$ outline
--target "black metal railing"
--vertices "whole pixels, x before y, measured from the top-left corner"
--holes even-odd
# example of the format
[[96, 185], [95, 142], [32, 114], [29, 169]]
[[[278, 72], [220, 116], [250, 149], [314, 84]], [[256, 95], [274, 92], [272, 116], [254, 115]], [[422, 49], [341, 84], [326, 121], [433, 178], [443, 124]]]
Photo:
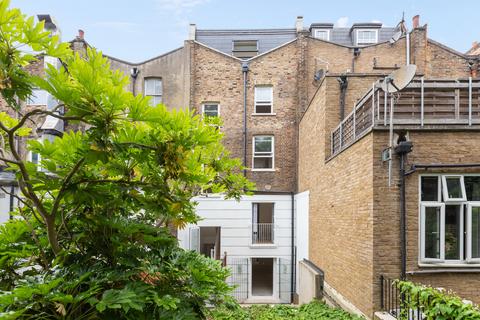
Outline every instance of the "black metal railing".
[[418, 302], [416, 304], [418, 307], [415, 309], [407, 308], [410, 304], [410, 296], [403, 294], [398, 286], [398, 281], [387, 277], [382, 275], [380, 279], [381, 283], [381, 309], [397, 319], [414, 320], [419, 320], [424, 319], [421, 307]]

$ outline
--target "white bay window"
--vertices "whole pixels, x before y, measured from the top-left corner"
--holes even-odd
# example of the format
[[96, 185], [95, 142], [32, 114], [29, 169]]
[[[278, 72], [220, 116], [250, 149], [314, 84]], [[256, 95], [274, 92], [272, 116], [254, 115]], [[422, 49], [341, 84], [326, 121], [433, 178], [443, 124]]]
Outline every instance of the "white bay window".
[[462, 264], [475, 263], [480, 263], [480, 175], [421, 175], [420, 180], [420, 261], [426, 263]]

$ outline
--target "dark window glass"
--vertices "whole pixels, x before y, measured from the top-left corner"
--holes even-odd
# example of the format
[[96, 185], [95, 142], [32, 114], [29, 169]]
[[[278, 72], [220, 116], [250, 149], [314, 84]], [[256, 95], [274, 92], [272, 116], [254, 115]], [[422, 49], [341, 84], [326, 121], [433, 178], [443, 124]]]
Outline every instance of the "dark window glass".
[[446, 181], [447, 187], [448, 197], [451, 199], [458, 199], [463, 198], [462, 193], [461, 182], [461, 178], [459, 177], [446, 177]]
[[268, 114], [272, 113], [271, 106], [272, 105], [256, 105], [256, 113], [263, 113]]
[[465, 187], [468, 201], [480, 201], [480, 176], [465, 176], [464, 179]]
[[472, 258], [476, 259], [480, 258], [480, 207], [473, 207], [472, 210], [471, 232], [472, 234], [471, 241], [472, 241], [471, 245], [472, 249], [471, 256]]
[[264, 157], [260, 158], [255, 158], [254, 161], [254, 168], [257, 169], [271, 169], [273, 166], [271, 157]]
[[445, 259], [450, 260], [460, 260], [460, 243], [461, 239], [460, 228], [460, 223], [461, 205], [455, 205], [453, 206], [447, 205], [445, 209]]
[[440, 259], [440, 216], [441, 216], [439, 207], [426, 207], [425, 210], [425, 257], [428, 258]]
[[421, 178], [421, 201], [439, 201], [438, 196], [438, 177], [436, 176], [425, 176]]

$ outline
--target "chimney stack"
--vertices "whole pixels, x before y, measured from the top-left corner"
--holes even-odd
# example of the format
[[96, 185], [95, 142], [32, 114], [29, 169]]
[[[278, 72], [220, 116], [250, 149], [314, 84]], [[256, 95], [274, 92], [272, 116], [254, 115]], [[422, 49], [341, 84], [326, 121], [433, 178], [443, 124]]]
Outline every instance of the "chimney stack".
[[420, 15], [415, 15], [412, 19], [412, 25], [413, 29], [415, 29], [419, 27], [420, 23]]
[[296, 21], [296, 31], [299, 32], [303, 31], [303, 16], [297, 16]]
[[84, 34], [85, 34], [83, 30], [81, 29], [79, 29], [78, 32], [78, 38], [82, 40], [84, 40]]
[[189, 31], [188, 40], [195, 40], [196, 38], [196, 24], [193, 24], [193, 23], [189, 25]]

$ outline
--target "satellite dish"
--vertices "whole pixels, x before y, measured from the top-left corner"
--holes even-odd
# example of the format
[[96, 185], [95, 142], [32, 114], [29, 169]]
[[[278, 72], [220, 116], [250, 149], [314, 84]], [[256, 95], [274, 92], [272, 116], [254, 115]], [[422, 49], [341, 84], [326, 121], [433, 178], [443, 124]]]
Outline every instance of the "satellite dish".
[[386, 77], [384, 81], [381, 86], [383, 90], [388, 93], [393, 93], [401, 90], [405, 88], [413, 79], [415, 75], [416, 71], [416, 65], [411, 64], [402, 67], [396, 70]]
[[396, 32], [389, 41], [390, 41], [391, 44], [393, 44], [398, 41], [403, 34], [404, 33], [400, 30], [401, 31]]

